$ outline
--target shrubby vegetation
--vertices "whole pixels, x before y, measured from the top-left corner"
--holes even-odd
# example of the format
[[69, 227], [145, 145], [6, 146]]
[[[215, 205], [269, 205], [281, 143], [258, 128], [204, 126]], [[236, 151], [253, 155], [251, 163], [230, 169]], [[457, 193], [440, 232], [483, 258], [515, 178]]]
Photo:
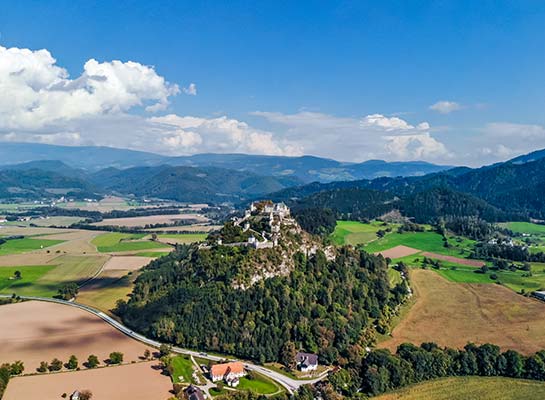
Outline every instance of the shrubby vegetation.
[[545, 262], [545, 253], [541, 252], [532, 253], [525, 247], [516, 245], [496, 244], [482, 242], [476, 244], [475, 248], [471, 255], [471, 258], [490, 260], [497, 259], [497, 258], [521, 262]]
[[130, 302], [118, 302], [117, 312], [128, 326], [145, 334], [180, 346], [232, 354], [265, 362], [280, 360], [285, 343], [293, 342], [295, 347], [318, 353], [324, 363], [333, 363], [340, 357], [349, 358], [352, 346], [357, 343], [372, 344], [376, 329], [383, 334], [388, 328], [388, 322], [399, 302], [398, 292], [402, 294], [402, 289], [390, 290], [385, 259], [347, 248], [340, 248], [335, 261], [328, 261], [321, 251], [308, 258], [300, 252], [295, 255], [295, 268], [286, 276], [279, 276], [263, 280], [243, 290], [234, 287], [233, 282], [246, 265], [251, 264], [256, 251], [252, 249], [220, 246], [212, 250], [200, 250], [195, 246], [179, 246], [176, 251], [151, 263], [142, 272], [136, 281]]

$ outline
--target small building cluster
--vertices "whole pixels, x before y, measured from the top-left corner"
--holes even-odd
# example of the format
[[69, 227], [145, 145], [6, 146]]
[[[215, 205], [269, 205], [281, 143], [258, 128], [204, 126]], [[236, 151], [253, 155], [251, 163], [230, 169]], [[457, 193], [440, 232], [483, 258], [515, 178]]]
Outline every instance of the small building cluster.
[[[244, 216], [240, 218], [233, 218], [234, 225], [242, 227], [243, 231], [252, 233], [246, 243], [238, 243], [230, 245], [244, 245], [253, 247], [257, 249], [277, 247], [280, 237], [281, 227], [283, 223], [288, 223], [292, 222], [290, 215], [290, 210], [288, 206], [282, 202], [280, 203], [274, 203], [270, 201], [253, 202], [245, 212]], [[251, 218], [255, 217], [266, 220], [268, 229], [264, 229], [259, 232], [252, 229]], [[217, 244], [222, 244], [220, 240]]]
[[233, 387], [238, 386], [240, 378], [246, 375], [246, 370], [245, 372], [244, 365], [240, 362], [228, 362], [230, 363], [225, 363], [213, 365], [210, 369], [210, 378], [213, 382], [224, 381], [228, 386]]

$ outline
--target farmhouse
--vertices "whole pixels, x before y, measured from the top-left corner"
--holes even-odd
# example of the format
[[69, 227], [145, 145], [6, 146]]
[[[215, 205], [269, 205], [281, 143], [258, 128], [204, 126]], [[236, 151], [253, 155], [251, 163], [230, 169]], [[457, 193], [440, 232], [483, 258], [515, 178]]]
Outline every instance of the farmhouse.
[[318, 355], [310, 353], [298, 352], [296, 355], [296, 363], [298, 368], [303, 372], [315, 371], [318, 366]]
[[239, 382], [239, 378], [246, 375], [243, 364], [240, 362], [228, 362], [230, 363], [217, 364], [212, 366], [210, 370], [210, 377], [213, 382], [224, 380], [228, 385], [233, 387], [237, 386]]
[[185, 396], [187, 400], [205, 400], [205, 398], [204, 394], [201, 389], [193, 385], [188, 386], [184, 391]]

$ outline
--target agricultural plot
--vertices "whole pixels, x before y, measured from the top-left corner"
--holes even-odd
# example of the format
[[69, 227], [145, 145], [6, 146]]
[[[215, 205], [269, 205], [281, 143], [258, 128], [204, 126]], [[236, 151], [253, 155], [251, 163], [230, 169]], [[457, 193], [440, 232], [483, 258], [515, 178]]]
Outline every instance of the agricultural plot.
[[207, 218], [197, 214], [167, 214], [165, 215], [155, 215], [136, 217], [105, 219], [99, 222], [92, 224], [96, 226], [112, 226], [135, 227], [143, 227], [147, 225], [160, 224], [171, 224], [182, 221], [195, 220], [201, 222], [206, 222]]
[[34, 218], [28, 221], [14, 221], [5, 223], [6, 226], [35, 227], [50, 227], [52, 226], [67, 227], [75, 223], [82, 221], [82, 218], [78, 217], [62, 216], [53, 216], [55, 217], [41, 218]]
[[[26, 287], [31, 285], [45, 274], [51, 271], [56, 266], [46, 265], [39, 265], [35, 266], [4, 267], [0, 267], [0, 293], [12, 293], [21, 287]], [[18, 271], [20, 273], [20, 277], [15, 276]]]
[[112, 351], [119, 351], [124, 353], [124, 362], [138, 361], [146, 346], [126, 336], [99, 318], [82, 310], [69, 306], [52, 303], [29, 301], [20, 303], [4, 305], [0, 307], [0, 319], [2, 326], [10, 329], [0, 329], [0, 363], [20, 360], [24, 362], [26, 371], [33, 373], [41, 361], [49, 361], [56, 357], [66, 362], [73, 353], [82, 363], [91, 354], [97, 355], [102, 365]]
[[376, 400], [493, 400], [516, 400], [521, 399], [536, 400], [545, 398], [545, 383], [536, 381], [498, 377], [454, 377], [450, 378], [444, 378], [418, 384], [390, 393], [375, 397]]
[[147, 235], [143, 234], [132, 234], [112, 232], [100, 235], [93, 239], [91, 243], [96, 247], [98, 251], [103, 253], [110, 252], [121, 252], [145, 250], [159, 248], [164, 249], [167, 245], [149, 240], [142, 240]]
[[3, 288], [0, 288], [0, 293], [48, 297], [55, 295], [63, 283], [73, 282], [80, 284], [93, 277], [98, 273], [108, 258], [108, 256], [98, 255], [75, 256], [71, 255], [62, 255], [53, 259], [50, 264], [33, 267], [24, 266], [12, 267], [0, 267], [0, 276], [11, 273], [2, 271], [7, 270], [11, 271], [20, 270], [23, 278], [19, 281], [11, 281], [12, 283]]
[[416, 297], [416, 302], [393, 331], [390, 338], [380, 343], [379, 347], [385, 347], [395, 351], [398, 345], [405, 342], [418, 344], [431, 341], [443, 346], [458, 348], [465, 346], [468, 342], [497, 344], [503, 349], [513, 349], [525, 354], [530, 354], [545, 348], [545, 308], [541, 302], [517, 294], [509, 289], [499, 285], [457, 283], [449, 281], [432, 270], [412, 269], [410, 273], [412, 284]]
[[193, 233], [183, 233], [181, 234], [158, 234], [157, 236], [159, 241], [163, 243], [180, 244], [188, 244], [192, 243], [205, 241], [209, 234]]
[[13, 400], [61, 399], [61, 394], [66, 392], [69, 396], [74, 390], [90, 390], [93, 394], [93, 399], [104, 399], [115, 400], [120, 399], [143, 400], [164, 400], [173, 396], [170, 392], [172, 385], [169, 378], [161, 373], [156, 361], [125, 365], [66, 373], [16, 377], [11, 380], [4, 395], [4, 400]]
[[[382, 222], [374, 221], [370, 223], [363, 223], [355, 221], [337, 221], [335, 229], [331, 236], [332, 241], [336, 245], [355, 245], [366, 244], [377, 239], [377, 231], [385, 228]], [[393, 224], [388, 226], [393, 227]]]
[[118, 300], [128, 300], [128, 296], [132, 291], [134, 281], [138, 275], [128, 270], [103, 270], [97, 277], [81, 288], [77, 298], [77, 302], [83, 304], [99, 309], [105, 312], [111, 312], [115, 307]]
[[449, 247], [445, 247], [442, 236], [435, 232], [429, 231], [424, 232], [418, 232], [390, 233], [381, 238], [374, 241], [365, 246], [364, 249], [370, 253], [377, 253], [399, 246], [405, 246], [419, 250], [457, 257], [464, 257], [468, 255], [476, 242], [469, 239], [458, 237], [449, 237]]
[[62, 240], [56, 240], [37, 238], [23, 238], [21, 239], [15, 239], [9, 240], [2, 244], [0, 244], [0, 256], [5, 255], [24, 253], [32, 251], [50, 247], [59, 244], [63, 242]]

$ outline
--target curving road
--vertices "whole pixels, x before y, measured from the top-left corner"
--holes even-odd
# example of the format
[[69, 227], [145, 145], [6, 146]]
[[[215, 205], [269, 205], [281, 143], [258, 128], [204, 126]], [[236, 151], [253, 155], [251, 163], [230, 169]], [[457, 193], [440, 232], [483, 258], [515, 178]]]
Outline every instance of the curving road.
[[[71, 301], [67, 301], [59, 299], [30, 296], [19, 296], [21, 299], [48, 302], [75, 307], [95, 315], [126, 335], [145, 344], [156, 348], [160, 347], [163, 343], [148, 338], [132, 330], [101, 311], [91, 307]], [[249, 370], [256, 371], [266, 376], [280, 384], [291, 393], [296, 390], [301, 386], [307, 384], [313, 384], [327, 377], [327, 371], [322, 374], [317, 378], [309, 380], [297, 380], [280, 373], [259, 365], [244, 361], [245, 367]], [[182, 348], [173, 346], [172, 352], [180, 354], [184, 354], [214, 361], [221, 361], [230, 358], [225, 356], [216, 356], [205, 353]], [[0, 294], [1, 298], [9, 298], [13, 296]]]

